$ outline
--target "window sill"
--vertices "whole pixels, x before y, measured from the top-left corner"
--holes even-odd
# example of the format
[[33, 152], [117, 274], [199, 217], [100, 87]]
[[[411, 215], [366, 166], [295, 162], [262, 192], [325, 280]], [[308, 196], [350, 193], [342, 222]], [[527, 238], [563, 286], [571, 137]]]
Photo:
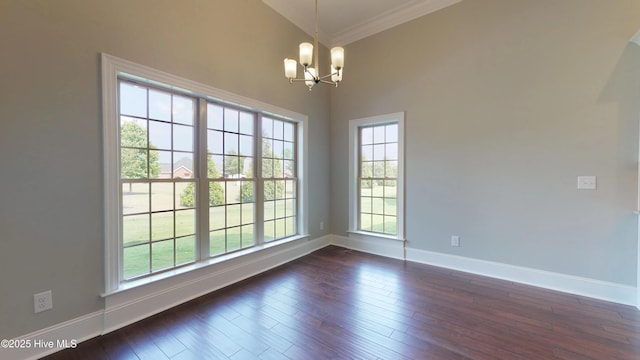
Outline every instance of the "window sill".
[[121, 293], [147, 285], [205, 268], [220, 264], [252, 254], [258, 253], [271, 248], [309, 238], [308, 234], [304, 235], [299, 235], [258, 245], [231, 253], [204, 260], [199, 262], [174, 269], [139, 279], [121, 283], [117, 289], [106, 293], [101, 294], [101, 298], [108, 298], [109, 296]]
[[352, 234], [363, 236], [370, 237], [385, 239], [396, 241], [404, 242], [407, 240], [404, 238], [392, 235], [383, 234], [379, 233], [362, 231], [358, 230], [348, 230], [347, 233]]

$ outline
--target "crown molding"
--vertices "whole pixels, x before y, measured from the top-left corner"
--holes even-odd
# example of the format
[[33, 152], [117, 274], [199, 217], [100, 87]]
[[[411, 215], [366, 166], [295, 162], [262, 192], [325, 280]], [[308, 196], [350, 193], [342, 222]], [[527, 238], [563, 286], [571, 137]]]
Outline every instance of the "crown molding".
[[463, 0], [431, 0], [429, 1], [411, 3], [405, 6], [401, 6], [352, 26], [342, 31], [335, 34], [331, 39], [331, 43], [336, 46], [340, 46], [348, 44], [391, 28], [401, 24], [426, 15], [455, 4]]
[[[402, 5], [353, 25], [343, 30], [333, 33], [329, 33], [321, 28], [318, 31], [319, 42], [326, 46], [342, 46], [375, 34], [412, 20], [434, 12], [462, 1], [462, 0], [414, 0]], [[300, 2], [288, 0], [261, 0], [267, 5], [312, 37], [315, 31], [313, 21], [305, 11]]]

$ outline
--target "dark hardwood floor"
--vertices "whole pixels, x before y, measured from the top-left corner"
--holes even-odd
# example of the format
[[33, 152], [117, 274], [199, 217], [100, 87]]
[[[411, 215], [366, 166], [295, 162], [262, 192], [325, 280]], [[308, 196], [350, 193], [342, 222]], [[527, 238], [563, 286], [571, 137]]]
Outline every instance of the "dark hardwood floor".
[[399, 261], [334, 247], [328, 247], [283, 266], [202, 297], [109, 334], [81, 343], [78, 347], [53, 354], [48, 359], [286, 359], [594, 359], [640, 359], [640, 312], [634, 308], [415, 263]]

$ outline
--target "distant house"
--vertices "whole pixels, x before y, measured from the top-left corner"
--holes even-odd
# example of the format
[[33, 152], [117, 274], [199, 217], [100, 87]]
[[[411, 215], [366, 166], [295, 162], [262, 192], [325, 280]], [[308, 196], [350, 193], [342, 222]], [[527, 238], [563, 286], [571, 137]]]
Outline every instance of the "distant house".
[[169, 163], [159, 163], [161, 169], [158, 178], [164, 179], [177, 178], [193, 178], [193, 160], [187, 157], [183, 157], [173, 164]]

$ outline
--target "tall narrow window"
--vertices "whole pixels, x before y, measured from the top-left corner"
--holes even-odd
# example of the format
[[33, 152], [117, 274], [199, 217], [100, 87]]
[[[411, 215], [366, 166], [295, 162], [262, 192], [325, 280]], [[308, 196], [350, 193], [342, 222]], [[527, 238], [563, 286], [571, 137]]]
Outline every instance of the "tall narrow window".
[[350, 150], [349, 221], [350, 231], [404, 240], [403, 200], [404, 196], [403, 165], [404, 113], [399, 113], [360, 119], [350, 121]]
[[375, 125], [360, 128], [359, 167], [359, 226], [360, 230], [394, 235], [397, 234], [397, 200], [398, 138], [398, 124], [388, 124], [386, 125]]
[[266, 242], [287, 237], [297, 233], [297, 191], [296, 148], [296, 123], [266, 117], [262, 117], [262, 179], [264, 215], [264, 241]]
[[213, 256], [244, 248], [255, 244], [254, 230], [255, 220], [254, 206], [255, 202], [254, 154], [254, 131], [256, 116], [252, 113], [210, 103], [207, 107], [207, 143], [208, 153], [207, 166], [208, 170], [209, 214], [209, 254]]
[[[195, 99], [125, 81], [119, 81], [120, 111], [119, 131], [120, 135], [120, 166], [122, 233], [122, 279], [130, 279], [195, 261], [196, 203], [192, 198], [195, 192], [194, 135], [196, 126]], [[192, 196], [190, 200], [185, 199], [184, 194], [190, 190]]]

